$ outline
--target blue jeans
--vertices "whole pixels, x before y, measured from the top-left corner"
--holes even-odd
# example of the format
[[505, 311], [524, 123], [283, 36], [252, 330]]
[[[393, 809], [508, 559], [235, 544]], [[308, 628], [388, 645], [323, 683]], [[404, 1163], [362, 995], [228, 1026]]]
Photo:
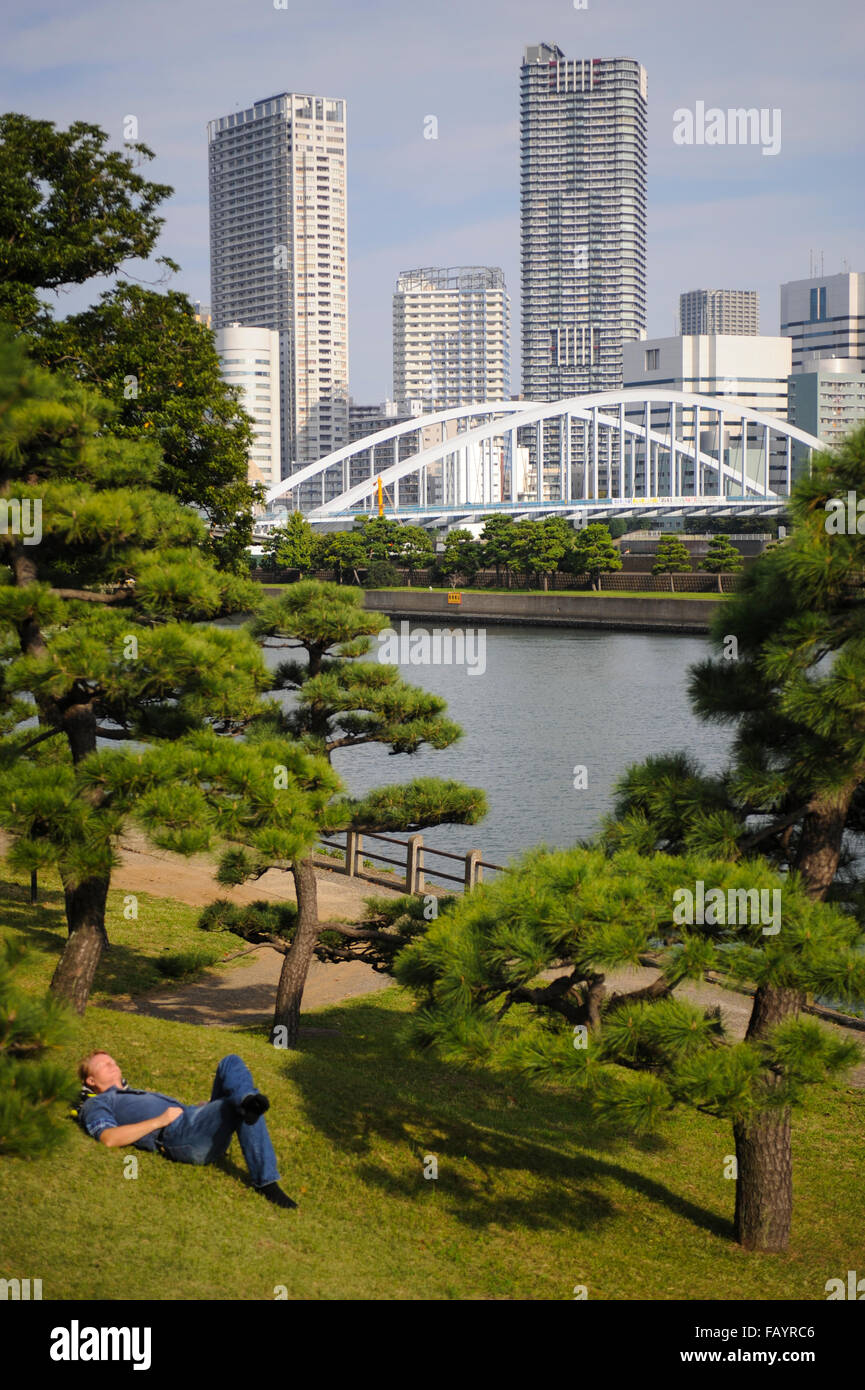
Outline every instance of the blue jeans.
[[244, 1096], [258, 1092], [249, 1069], [239, 1056], [232, 1054], [222, 1058], [215, 1074], [210, 1103], [194, 1106], [183, 1106], [184, 1113], [158, 1133], [157, 1142], [165, 1156], [174, 1161], [202, 1165], [214, 1162], [226, 1153], [232, 1137], [236, 1133], [254, 1186], [261, 1187], [279, 1179], [275, 1155], [263, 1114], [250, 1125], [240, 1118], [237, 1108]]

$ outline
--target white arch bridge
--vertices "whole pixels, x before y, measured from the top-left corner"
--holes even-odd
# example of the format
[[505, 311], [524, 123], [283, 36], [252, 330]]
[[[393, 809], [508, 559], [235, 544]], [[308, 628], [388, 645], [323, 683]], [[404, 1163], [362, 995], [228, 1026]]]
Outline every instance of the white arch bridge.
[[495, 401], [457, 407], [394, 424], [305, 465], [268, 491], [268, 505], [283, 497], [306, 509], [309, 522], [334, 527], [360, 512], [376, 510], [380, 478], [388, 515], [435, 527], [476, 520], [495, 509], [524, 517], [560, 513], [580, 523], [593, 517], [736, 514], [769, 516], [783, 511], [795, 469], [825, 446], [817, 438], [777, 417], [747, 409], [729, 398], [639, 388], [574, 397], [553, 402]]

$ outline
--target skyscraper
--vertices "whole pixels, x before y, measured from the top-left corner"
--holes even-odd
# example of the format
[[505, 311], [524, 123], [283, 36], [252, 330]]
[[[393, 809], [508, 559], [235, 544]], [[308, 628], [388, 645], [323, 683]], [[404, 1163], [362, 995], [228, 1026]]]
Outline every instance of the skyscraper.
[[[526, 47], [521, 72], [521, 215], [523, 395], [530, 400], [547, 400], [619, 388], [622, 383], [622, 343], [646, 336], [647, 79], [644, 67], [633, 59], [567, 59], [559, 47], [543, 43]], [[558, 497], [562, 443], [550, 429], [545, 437], [543, 495]], [[580, 434], [571, 455], [578, 469], [582, 466]]]
[[[340, 99], [283, 93], [255, 103], [252, 107], [208, 123], [210, 199], [211, 295], [214, 330], [234, 323], [276, 330], [280, 337], [282, 476], [348, 442], [347, 226], [346, 221], [346, 104]], [[342, 470], [335, 470], [335, 477], [317, 485], [311, 503], [340, 490]]]
[[393, 391], [395, 400], [422, 399], [429, 412], [487, 400], [501, 400], [509, 395], [509, 301], [502, 271], [496, 267], [472, 266], [448, 268], [424, 268], [400, 273], [393, 301]]
[[521, 224], [523, 391], [526, 398], [541, 400], [619, 387], [622, 380], [622, 343], [645, 335], [647, 107], [646, 69], [632, 59], [567, 59], [556, 45], [527, 46], [521, 70]]
[[715, 334], [746, 335], [757, 335], [759, 331], [759, 304], [757, 291], [745, 290], [694, 290], [680, 294], [679, 309], [679, 330], [682, 335], [711, 335]]

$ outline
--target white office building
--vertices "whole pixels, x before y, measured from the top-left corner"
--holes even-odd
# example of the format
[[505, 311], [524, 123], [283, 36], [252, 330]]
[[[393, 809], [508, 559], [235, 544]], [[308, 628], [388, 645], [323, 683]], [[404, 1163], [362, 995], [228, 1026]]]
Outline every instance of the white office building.
[[[654, 385], [661, 389], [711, 397], [724, 396], [729, 403], [729, 413], [724, 433], [730, 465], [740, 467], [742, 442], [741, 415], [736, 418], [736, 407], [742, 407], [787, 421], [788, 415], [788, 380], [791, 369], [792, 347], [790, 338], [778, 336], [715, 334], [657, 338], [624, 345], [624, 388]], [[786, 491], [787, 453], [776, 444], [777, 453], [770, 458], [770, 488], [780, 492]], [[758, 459], [750, 463], [751, 443], [757, 439], [756, 428], [749, 432], [747, 464], [750, 477], [758, 477]], [[713, 453], [717, 447], [707, 440], [702, 447]], [[693, 440], [693, 431], [688, 435], [686, 414], [684, 438]]]
[[[280, 334], [282, 476], [348, 442], [348, 344], [346, 182], [346, 108], [341, 99], [284, 93], [208, 123], [210, 198], [211, 301], [214, 329], [236, 323], [273, 330]], [[307, 503], [318, 502], [338, 489], [339, 477], [316, 483]]]
[[279, 335], [275, 330], [245, 326], [235, 323], [214, 332], [216, 350], [220, 360], [222, 377], [230, 385], [240, 388], [243, 407], [253, 420], [254, 442], [249, 458], [249, 480], [270, 487], [281, 480], [280, 422], [280, 358]]
[[780, 332], [792, 342], [792, 369], [794, 373], [813, 370], [815, 363], [832, 357], [865, 362], [865, 273], [845, 272], [825, 277], [814, 277], [782, 284], [780, 290]]

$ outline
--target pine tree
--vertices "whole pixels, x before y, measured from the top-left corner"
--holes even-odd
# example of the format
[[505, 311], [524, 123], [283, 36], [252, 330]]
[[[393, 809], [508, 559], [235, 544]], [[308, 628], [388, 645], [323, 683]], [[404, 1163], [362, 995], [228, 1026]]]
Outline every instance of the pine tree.
[[621, 784], [610, 831], [617, 845], [677, 853], [684, 849], [734, 855], [757, 850], [784, 871], [796, 870], [816, 898], [831, 894], [850, 904], [856, 893], [847, 865], [855, 850], [854, 837], [865, 831], [865, 706], [860, 695], [865, 686], [863, 575], [865, 571], [865, 537], [853, 529], [837, 535], [827, 530], [833, 500], [865, 494], [865, 428], [858, 429], [836, 453], [816, 457], [811, 477], [798, 481], [790, 503], [795, 529], [783, 543], [765, 550], [745, 573], [739, 590], [727, 598], [712, 622], [713, 656], [693, 666], [688, 687], [695, 712], [708, 722], [729, 725], [735, 734], [730, 767], [721, 776], [709, 775], [683, 753], [631, 768]]
[[[452, 896], [437, 897], [429, 894], [386, 898], [371, 896], [364, 899], [365, 911], [356, 924], [335, 920], [321, 922], [313, 955], [322, 963], [342, 963], [360, 961], [379, 973], [390, 973], [399, 953], [428, 930], [432, 921], [451, 909], [458, 899]], [[197, 926], [206, 931], [230, 931], [253, 944], [268, 944], [284, 955], [288, 953], [296, 933], [298, 916], [295, 903], [264, 900], [241, 905], [219, 898], [202, 910]]]
[[[654, 759], [630, 770], [622, 782], [605, 842], [612, 848], [632, 849], [644, 854], [698, 852], [739, 860], [756, 852], [798, 882], [814, 900], [833, 898], [861, 920], [863, 905], [858, 860], [865, 821], [865, 659], [863, 652], [865, 541], [855, 522], [836, 535], [829, 527], [834, 515], [847, 510], [848, 495], [865, 495], [865, 429], [859, 428], [838, 451], [815, 458], [811, 477], [797, 482], [791, 501], [794, 534], [760, 556], [713, 620], [712, 640], [717, 654], [691, 668], [690, 693], [695, 712], [705, 720], [731, 726], [735, 733], [730, 765], [721, 774], [709, 774], [684, 753]], [[757, 977], [757, 989], [749, 1033], [758, 1042], [774, 1024], [796, 1019], [806, 1001], [808, 982]], [[789, 1166], [789, 1128], [778, 1131], [770, 1115], [757, 1115], [738, 1124], [737, 1141], [755, 1164], [769, 1165], [779, 1145]], [[819, 992], [832, 995], [828, 982]]]
[[716, 573], [718, 577], [718, 591], [722, 593], [721, 575], [725, 573], [737, 573], [743, 570], [743, 562], [741, 554], [726, 535], [720, 534], [712, 537], [705, 557], [700, 564], [701, 569], [708, 572]]
[[507, 587], [510, 588], [511, 568], [515, 560], [513, 541], [515, 523], [509, 515], [493, 515], [485, 518], [481, 538], [484, 562], [485, 566], [491, 565], [495, 568], [497, 585], [501, 584], [501, 570], [504, 566], [507, 576]]
[[[737, 1239], [746, 1249], [785, 1250], [792, 1216], [791, 1108], [799, 1104], [807, 1086], [839, 1074], [861, 1058], [859, 1048], [814, 1022], [787, 1014], [782, 1000], [807, 991], [826, 993], [855, 1006], [865, 1000], [865, 933], [852, 915], [812, 899], [797, 876], [784, 878], [758, 858], [734, 864], [696, 854], [681, 857], [587, 848], [558, 852], [536, 851], [455, 905], [398, 957], [393, 974], [417, 996], [414, 1038], [449, 1062], [507, 1065], [538, 1079], [574, 1085], [590, 1096], [600, 1115], [638, 1133], [656, 1126], [673, 1106], [685, 1105], [733, 1124], [737, 1163], [735, 1223]], [[732, 984], [755, 980], [760, 985], [745, 1040], [728, 1038], [718, 1011], [695, 1006], [672, 994], [677, 984], [720, 970]], [[657, 974], [649, 985], [623, 995], [607, 994], [605, 971], [657, 963]], [[702, 886], [706, 910], [696, 907]]]
[[571, 551], [567, 558], [567, 566], [571, 572], [576, 574], [589, 573], [592, 589], [599, 589], [601, 573], [619, 571], [622, 567], [622, 559], [612, 540], [608, 527], [600, 523], [592, 523], [575, 533]]
[[356, 531], [327, 532], [314, 538], [314, 562], [317, 567], [336, 570], [339, 584], [343, 583], [343, 576], [348, 572], [356, 585], [360, 584], [358, 570], [364, 566], [365, 554], [361, 531]]
[[566, 524], [562, 518], [549, 518], [545, 520], [525, 520], [514, 523], [509, 539], [512, 545], [515, 564], [541, 578], [544, 591], [548, 589], [549, 575], [556, 572], [571, 543], [571, 538]]
[[[160, 468], [159, 450], [146, 440], [118, 439], [112, 432], [113, 406], [75, 382], [32, 365], [7, 330], [0, 332], [0, 491], [7, 513], [0, 539], [0, 667], [2, 678], [0, 765], [0, 823], [16, 836], [9, 859], [20, 869], [56, 865], [63, 883], [69, 937], [50, 987], [83, 1013], [106, 940], [105, 907], [117, 838], [138, 797], [160, 780], [160, 750], [129, 752], [129, 740], [166, 747], [197, 729], [237, 734], [260, 709], [260, 693], [270, 682], [260, 652], [248, 633], [203, 625], [209, 617], [255, 607], [257, 587], [217, 568], [202, 552], [205, 528], [191, 510], [153, 487]], [[105, 750], [105, 740], [128, 744], [124, 749]], [[182, 812], [168, 796], [166, 806], [172, 816]]]
[[[359, 592], [349, 587], [306, 581], [291, 586], [278, 597], [264, 602], [252, 624], [252, 633], [267, 644], [305, 652], [306, 662], [291, 659], [278, 666], [274, 688], [294, 692], [295, 704], [285, 711], [272, 704], [258, 722], [257, 736], [291, 738], [307, 751], [329, 761], [335, 751], [372, 743], [385, 744], [392, 753], [415, 753], [420, 747], [447, 748], [461, 735], [458, 726], [445, 717], [446, 701], [403, 681], [394, 665], [361, 660], [370, 652], [372, 637], [388, 626], [385, 616], [363, 609]], [[381, 833], [420, 829], [445, 823], [474, 824], [486, 813], [484, 792], [450, 781], [421, 777], [407, 783], [376, 788], [361, 799], [337, 798], [327, 808], [326, 828]], [[297, 927], [283, 964], [275, 1008], [274, 1028], [285, 1029], [286, 1045], [293, 1046], [297, 1040], [303, 988], [322, 926], [318, 916], [316, 873], [311, 856], [295, 855], [291, 863], [298, 908]], [[262, 874], [274, 861], [264, 853], [235, 865], [236, 873], [223, 875], [224, 883]]]
[[652, 571], [653, 575], [667, 574], [670, 578], [670, 587], [672, 592], [674, 586], [672, 577], [674, 573], [691, 573], [691, 557], [684, 543], [672, 533], [663, 533], [660, 538]]
[[292, 512], [285, 524], [274, 529], [268, 539], [267, 550], [267, 559], [269, 564], [274, 567], [298, 570], [301, 575], [308, 573], [314, 564], [315, 538], [312, 528], [301, 512]]
[[62, 1117], [62, 1104], [72, 1095], [75, 1078], [68, 1069], [52, 1059], [52, 1052], [70, 1036], [68, 1007], [49, 994], [39, 1000], [15, 986], [13, 969], [23, 956], [23, 949], [7, 941], [0, 945], [0, 1154], [17, 1154], [29, 1156], [48, 1151], [60, 1143], [67, 1128]]
[[454, 528], [445, 536], [444, 549], [439, 559], [440, 570], [455, 584], [458, 573], [472, 582], [482, 563], [482, 548], [467, 528]]

